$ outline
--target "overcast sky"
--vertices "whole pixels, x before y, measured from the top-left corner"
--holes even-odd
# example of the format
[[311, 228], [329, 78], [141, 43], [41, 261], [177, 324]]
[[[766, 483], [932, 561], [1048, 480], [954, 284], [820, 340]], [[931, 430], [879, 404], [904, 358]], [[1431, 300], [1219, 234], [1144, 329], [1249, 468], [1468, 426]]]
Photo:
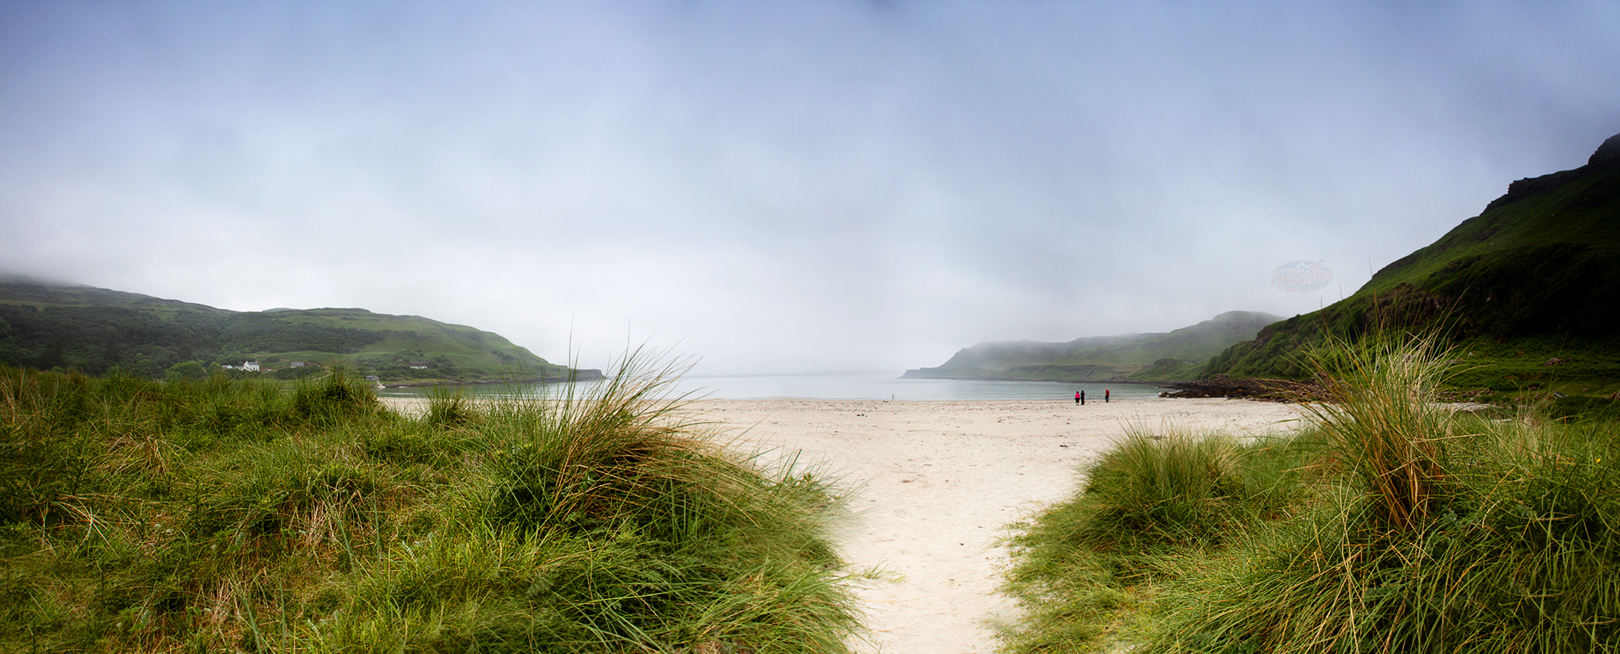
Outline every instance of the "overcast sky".
[[[1620, 122], [1620, 2], [876, 2], [172, 2], [0, 2], [0, 270], [242, 310], [341, 307], [414, 315], [495, 331], [549, 359], [600, 368], [632, 342], [699, 360], [693, 374], [888, 371], [941, 364], [957, 349], [990, 340], [1046, 340], [1176, 329], [1233, 309], [1295, 316], [1354, 292], [1374, 270], [1436, 239], [1522, 178], [1578, 167]], [[1324, 261], [1335, 281], [1323, 291], [1291, 294], [1270, 285], [1273, 269], [1292, 260]]]

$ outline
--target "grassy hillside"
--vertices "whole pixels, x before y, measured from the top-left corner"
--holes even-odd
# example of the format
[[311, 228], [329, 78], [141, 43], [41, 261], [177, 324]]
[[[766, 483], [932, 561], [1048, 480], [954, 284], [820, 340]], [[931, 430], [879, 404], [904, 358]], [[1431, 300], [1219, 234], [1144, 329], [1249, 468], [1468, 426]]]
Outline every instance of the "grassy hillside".
[[1433, 244], [1388, 265], [1354, 295], [1320, 311], [1287, 320], [1263, 329], [1253, 341], [1237, 344], [1210, 361], [1201, 375], [1300, 377], [1307, 374], [1297, 355], [1329, 333], [1350, 339], [1384, 327], [1416, 331], [1442, 329], [1470, 369], [1457, 376], [1456, 384], [1505, 390], [1558, 390], [1569, 394], [1615, 391], [1620, 381], [1620, 229], [1620, 135], [1607, 140], [1582, 168], [1513, 182], [1507, 194], [1490, 203], [1480, 215], [1465, 221]]
[[[142, 378], [198, 377], [227, 365], [239, 366], [251, 360], [270, 370], [258, 374], [288, 378], [342, 364], [361, 374], [379, 376], [384, 382], [480, 381], [512, 378], [566, 378], [570, 370], [550, 363], [497, 334], [419, 317], [378, 314], [362, 309], [273, 310], [261, 312], [234, 312], [201, 305], [103, 289], [12, 280], [0, 282], [0, 363], [43, 369], [71, 369], [99, 375], [116, 368]], [[313, 363], [293, 369], [292, 362]]]
[[1206, 321], [1170, 332], [1082, 338], [1065, 343], [1013, 342], [994, 342], [963, 349], [940, 367], [906, 371], [906, 378], [1032, 380], [1069, 381], [1112, 380], [1156, 381], [1193, 378], [1205, 360], [1232, 344], [1251, 338], [1265, 325], [1277, 321], [1279, 317], [1257, 312], [1227, 312]]

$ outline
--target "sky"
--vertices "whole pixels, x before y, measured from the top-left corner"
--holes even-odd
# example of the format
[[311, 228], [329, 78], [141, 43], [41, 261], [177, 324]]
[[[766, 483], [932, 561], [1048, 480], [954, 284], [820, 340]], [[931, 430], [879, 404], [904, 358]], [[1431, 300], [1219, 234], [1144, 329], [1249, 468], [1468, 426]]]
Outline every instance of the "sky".
[[[552, 361], [602, 368], [635, 346], [694, 362], [691, 375], [894, 371], [935, 365], [975, 343], [1171, 331], [1235, 309], [1295, 316], [1355, 292], [1375, 270], [1435, 240], [1521, 179], [1578, 167], [1620, 124], [1620, 2], [903, 1], [409, 2], [0, 2], [0, 271], [236, 309], [348, 307], [419, 316], [494, 331]], [[1293, 261], [1322, 262], [1333, 282], [1309, 293], [1278, 289], [1272, 271]]]

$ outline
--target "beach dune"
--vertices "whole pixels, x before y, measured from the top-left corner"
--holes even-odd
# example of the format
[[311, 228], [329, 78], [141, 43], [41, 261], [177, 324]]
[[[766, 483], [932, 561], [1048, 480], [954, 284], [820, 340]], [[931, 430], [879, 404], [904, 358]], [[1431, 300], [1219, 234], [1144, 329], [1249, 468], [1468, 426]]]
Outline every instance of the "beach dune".
[[[833, 535], [852, 573], [872, 572], [857, 583], [867, 630], [851, 647], [862, 654], [957, 654], [994, 652], [996, 625], [1016, 619], [1019, 607], [998, 591], [1009, 554], [1001, 542], [1010, 526], [1071, 495], [1078, 485], [1077, 466], [1095, 456], [1133, 425], [1151, 429], [1167, 426], [1241, 436], [1288, 432], [1301, 426], [1301, 412], [1294, 405], [1225, 399], [1137, 399], [1079, 405], [1066, 398], [1050, 401], [895, 402], [828, 400], [700, 400], [686, 404], [687, 418], [704, 423], [736, 451], [759, 454], [765, 464], [790, 460], [833, 480], [850, 507]], [[406, 414], [425, 412], [426, 400], [385, 399], [385, 403]]]
[[898, 402], [795, 400], [708, 400], [693, 403], [690, 409], [736, 439], [739, 447], [771, 450], [776, 456], [793, 456], [839, 479], [852, 510], [834, 535], [851, 570], [872, 570], [879, 573], [859, 587], [870, 633], [853, 647], [857, 652], [895, 654], [989, 653], [996, 650], [995, 624], [1016, 618], [1018, 606], [997, 591], [1008, 559], [1003, 529], [1072, 494], [1077, 485], [1076, 466], [1102, 451], [1130, 425], [1152, 428], [1168, 425], [1197, 430], [1220, 430], [1238, 436], [1281, 432], [1298, 428], [1300, 413], [1293, 405], [1222, 399], [1140, 399], [1076, 405], [1069, 401]]

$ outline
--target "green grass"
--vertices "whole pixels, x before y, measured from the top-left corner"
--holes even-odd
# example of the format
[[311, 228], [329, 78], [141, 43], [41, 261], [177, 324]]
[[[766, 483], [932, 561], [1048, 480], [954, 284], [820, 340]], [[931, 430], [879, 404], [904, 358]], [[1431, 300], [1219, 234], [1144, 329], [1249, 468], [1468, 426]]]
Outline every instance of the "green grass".
[[1483, 415], [1456, 413], [1432, 401], [1453, 357], [1423, 338], [1401, 343], [1372, 339], [1321, 350], [1311, 359], [1336, 401], [1312, 406], [1313, 426], [1296, 435], [1250, 442], [1139, 429], [1085, 469], [1087, 480], [1080, 495], [1025, 524], [1014, 537], [1015, 563], [1007, 588], [1031, 608], [1026, 620], [1006, 633], [1005, 649], [1014, 652], [1085, 652], [1130, 648], [1134, 652], [1594, 652], [1620, 648], [1620, 427], [1602, 417], [1559, 421], [1529, 408]]
[[[1620, 163], [1600, 161], [1577, 169], [1514, 182], [1508, 194], [1489, 204], [1480, 215], [1463, 221], [1438, 240], [1383, 268], [1351, 296], [1320, 310], [1267, 326], [1251, 341], [1239, 342], [1209, 360], [1199, 376], [1304, 378], [1312, 374], [1310, 367], [1297, 359], [1297, 353], [1331, 338], [1357, 339], [1363, 334], [1396, 328], [1446, 334], [1460, 352], [1475, 352], [1470, 368], [1455, 380], [1461, 386], [1510, 391], [1553, 377], [1573, 390], [1608, 396], [1620, 389], [1620, 344], [1613, 326], [1620, 320], [1620, 305], [1612, 301], [1620, 292], [1620, 190]], [[1555, 371], [1536, 369], [1553, 356], [1569, 361]]]
[[[389, 382], [500, 382], [515, 378], [565, 378], [583, 372], [582, 379], [599, 378], [599, 371], [575, 371], [550, 363], [495, 333], [418, 317], [377, 314], [361, 309], [280, 309], [258, 312], [234, 312], [193, 304], [89, 287], [52, 286], [0, 278], [0, 363], [39, 369], [75, 370], [100, 375], [114, 371], [154, 379], [165, 378], [176, 364], [214, 369], [221, 364], [236, 366], [247, 360], [258, 360], [283, 380], [298, 376], [286, 365], [293, 361], [315, 361], [325, 366], [344, 365], [361, 375], [374, 374]], [[428, 369], [410, 368], [411, 361], [428, 361]]]
[[630, 363], [593, 395], [542, 401], [473, 402], [448, 391], [433, 397], [424, 416], [407, 418], [383, 409], [368, 389], [338, 374], [293, 388], [224, 379], [168, 384], [117, 376], [101, 379], [0, 368], [0, 651], [496, 652], [839, 652], [857, 624], [843, 569], [824, 536], [823, 520], [837, 501], [827, 483], [801, 470], [763, 468], [748, 457], [719, 448], [704, 426], [684, 420], [678, 399], [665, 398], [671, 371]]
[[1242, 442], [1220, 435], [1133, 426], [1110, 450], [1081, 469], [1085, 480], [1079, 494], [1021, 525], [1011, 540], [1017, 563], [1009, 573], [1006, 589], [1030, 610], [1024, 622], [1004, 633], [1010, 652], [1082, 652], [1103, 644], [1119, 622], [1142, 610], [1149, 597], [1143, 591], [1162, 582], [1183, 558], [1221, 547], [1256, 523], [1285, 517], [1312, 491], [1302, 480], [1309, 474], [1307, 463], [1322, 447], [1308, 440], [1267, 437]]

